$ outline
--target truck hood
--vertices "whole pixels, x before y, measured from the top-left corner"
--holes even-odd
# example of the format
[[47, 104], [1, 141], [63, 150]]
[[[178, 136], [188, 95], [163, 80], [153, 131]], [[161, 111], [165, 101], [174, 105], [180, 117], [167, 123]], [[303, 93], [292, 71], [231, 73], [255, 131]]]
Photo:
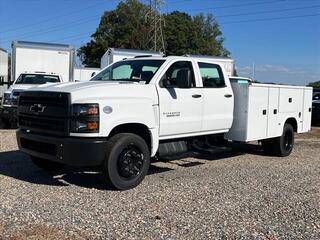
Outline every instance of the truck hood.
[[[13, 91], [14, 90], [18, 90], [20, 92], [39, 86], [38, 84], [13, 84], [15, 85], [11, 85], [6, 92], [9, 93]], [[52, 83], [49, 83], [45, 84], [41, 85], [41, 86], [48, 85], [52, 85]]]
[[33, 91], [40, 91], [59, 92], [63, 92], [70, 93], [72, 102], [83, 103], [90, 101], [96, 102], [100, 100], [111, 98], [126, 99], [131, 98], [138, 99], [147, 99], [151, 100], [153, 104], [158, 102], [158, 98], [156, 89], [155, 85], [143, 84], [128, 82], [112, 82], [92, 81], [87, 82], [76, 82], [60, 83], [47, 85], [39, 85], [28, 90]]
[[13, 84], [15, 85], [11, 85], [8, 90], [9, 91], [11, 92], [13, 90], [24, 90], [29, 89], [38, 85], [33, 84]]

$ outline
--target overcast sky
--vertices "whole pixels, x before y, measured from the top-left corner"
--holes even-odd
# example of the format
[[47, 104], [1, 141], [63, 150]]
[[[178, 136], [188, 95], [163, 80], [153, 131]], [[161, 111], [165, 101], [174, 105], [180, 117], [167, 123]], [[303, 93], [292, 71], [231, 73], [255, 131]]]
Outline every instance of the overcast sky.
[[[202, 12], [212, 12], [216, 17], [226, 40], [225, 45], [235, 59], [239, 75], [251, 77], [253, 72], [251, 67], [255, 65], [255, 78], [261, 81], [296, 84], [305, 84], [312, 81], [320, 80], [320, 0], [314, 0], [195, 0], [167, 0], [163, 9], [164, 13], [176, 10], [185, 11], [192, 15]], [[99, 23], [100, 17], [104, 11], [114, 9], [119, 0], [0, 0], [0, 47], [10, 50], [10, 44], [12, 40], [24, 40], [73, 44], [78, 47], [87, 42]]]

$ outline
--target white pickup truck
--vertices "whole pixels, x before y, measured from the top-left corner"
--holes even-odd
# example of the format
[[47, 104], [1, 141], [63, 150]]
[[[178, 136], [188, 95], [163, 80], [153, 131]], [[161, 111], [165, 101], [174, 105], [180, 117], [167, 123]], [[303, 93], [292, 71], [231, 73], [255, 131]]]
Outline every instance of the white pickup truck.
[[53, 84], [49, 86], [39, 86], [22, 93], [19, 98], [17, 141], [20, 149], [29, 155], [35, 164], [45, 169], [58, 167], [64, 164], [76, 166], [99, 166], [105, 177], [106, 183], [117, 189], [123, 190], [135, 187], [142, 181], [148, 171], [150, 160], [157, 157], [174, 156], [185, 152], [201, 143], [220, 144], [226, 140], [243, 142], [260, 141], [266, 152], [280, 156], [286, 156], [291, 153], [294, 143], [294, 132], [300, 133], [309, 131], [311, 127], [312, 88], [268, 84], [257, 84], [246, 81], [234, 79], [231, 83], [224, 70], [220, 65], [209, 59], [190, 57], [172, 57], [142, 57], [120, 61], [105, 68], [88, 82]]
[[0, 116], [2, 124], [5, 128], [10, 127], [16, 126], [17, 120], [17, 110], [18, 98], [21, 92], [22, 92], [33, 87], [41, 84], [52, 83], [61, 83], [63, 78], [59, 75], [54, 73], [38, 72], [26, 72], [19, 75], [19, 76], [13, 83], [8, 90], [4, 92], [2, 100], [0, 106]]

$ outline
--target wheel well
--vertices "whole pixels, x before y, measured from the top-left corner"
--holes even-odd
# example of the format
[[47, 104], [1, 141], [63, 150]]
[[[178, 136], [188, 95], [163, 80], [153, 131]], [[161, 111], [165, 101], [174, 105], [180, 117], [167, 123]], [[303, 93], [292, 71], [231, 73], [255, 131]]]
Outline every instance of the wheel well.
[[113, 129], [109, 135], [109, 137], [111, 137], [117, 134], [122, 133], [132, 133], [137, 135], [143, 138], [147, 144], [149, 148], [149, 149], [151, 153], [151, 137], [150, 132], [147, 126], [143, 124], [135, 123], [130, 123], [128, 124], [124, 124], [117, 126]]
[[296, 133], [297, 131], [297, 122], [295, 118], [290, 118], [286, 120], [285, 124], [290, 124], [293, 128]]

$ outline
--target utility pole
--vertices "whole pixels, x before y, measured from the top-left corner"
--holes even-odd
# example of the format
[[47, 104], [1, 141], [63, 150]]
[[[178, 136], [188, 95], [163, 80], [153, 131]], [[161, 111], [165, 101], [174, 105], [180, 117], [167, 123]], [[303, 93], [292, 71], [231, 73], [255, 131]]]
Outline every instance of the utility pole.
[[165, 49], [163, 32], [162, 28], [163, 26], [164, 20], [161, 13], [161, 7], [165, 4], [165, 0], [150, 0], [150, 10], [146, 15], [146, 19], [150, 19], [150, 22], [151, 28], [149, 32], [149, 38], [147, 42], [147, 46], [150, 50], [157, 51], [165, 53]]
[[254, 82], [255, 76], [255, 62], [253, 62], [252, 65], [252, 79]]

